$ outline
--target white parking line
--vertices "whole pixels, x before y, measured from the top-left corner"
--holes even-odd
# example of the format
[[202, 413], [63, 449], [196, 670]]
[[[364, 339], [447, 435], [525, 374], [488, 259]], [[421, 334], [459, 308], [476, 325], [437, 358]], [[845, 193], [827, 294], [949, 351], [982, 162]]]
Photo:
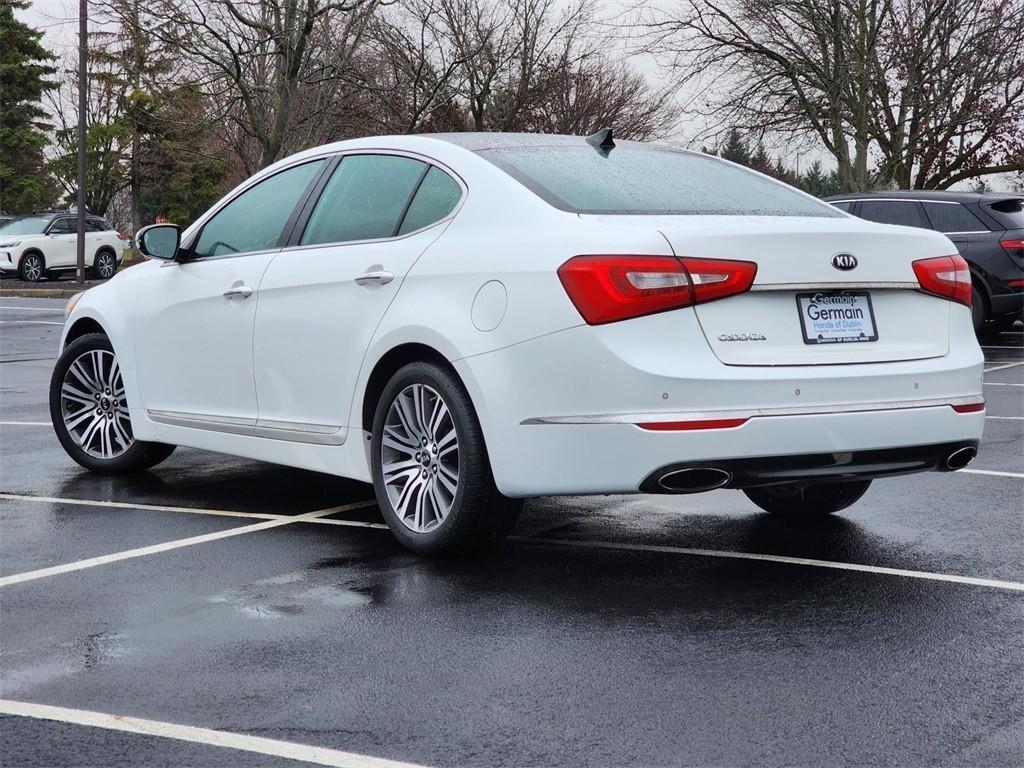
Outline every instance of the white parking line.
[[970, 585], [1014, 591], [1024, 592], [1024, 583], [921, 571], [794, 557], [730, 551], [710, 550], [657, 545], [618, 543], [594, 541], [515, 536], [510, 539], [537, 544], [597, 549], [662, 553], [702, 557], [747, 560], [862, 572]]
[[[244, 517], [269, 518], [263, 522], [225, 531], [193, 537], [63, 565], [0, 578], [0, 587], [15, 583], [196, 544], [297, 522], [386, 530], [387, 524], [329, 519], [323, 516], [375, 505], [375, 501], [369, 500], [295, 516], [288, 516], [131, 503], [32, 496], [6, 493], [0, 493], [0, 499], [99, 506]], [[672, 554], [761, 561], [890, 575], [1019, 591], [1024, 591], [1024, 583], [832, 561], [742, 552], [698, 549], [669, 546], [512, 536], [511, 540], [549, 545], [632, 551], [647, 551]], [[1024, 473], [984, 470], [962, 469], [959, 473], [1024, 478]]]
[[[60, 497], [36, 496], [0, 492], [0, 500], [10, 500], [54, 504], [61, 504], [167, 512], [272, 520], [293, 520], [296, 516], [279, 514], [246, 512], [227, 510], [185, 507], [101, 500], [75, 499]], [[387, 529], [386, 524], [346, 520], [338, 520], [327, 518], [316, 518], [302, 522], [351, 527]], [[376, 505], [374, 500], [368, 500], [332, 509], [335, 513], [367, 507]]]
[[25, 421], [0, 421], [0, 425], [5, 426], [52, 426], [52, 422], [48, 421], [33, 422]]
[[64, 326], [64, 322], [47, 321], [29, 320], [0, 320], [0, 323], [17, 324], [43, 324]]
[[129, 733], [160, 737], [210, 746], [251, 752], [337, 768], [419, 768], [413, 764], [326, 748], [186, 725], [97, 712], [0, 699], [0, 714], [32, 718]]
[[1003, 370], [1020, 366], [1024, 365], [1024, 361], [1019, 361], [1021, 362], [1016, 362], [984, 369], [983, 373], [988, 373]]
[[68, 498], [5, 493], [0, 493], [0, 499], [53, 504], [69, 504], [87, 506], [167, 512], [176, 512], [207, 515], [263, 519], [267, 520], [288, 519], [293, 519], [293, 516], [277, 514], [240, 512], [228, 510], [212, 509], [120, 502], [103, 500], [73, 499]]
[[957, 472], [983, 475], [998, 476], [1003, 477], [1024, 478], [1024, 473], [1004, 471], [973, 469], [962, 469]]
[[985, 419], [1004, 420], [1024, 420], [1024, 417], [1008, 416], [986, 416]]
[[63, 314], [64, 310], [63, 308], [44, 308], [30, 307], [8, 306], [0, 306], [0, 310], [25, 311], [31, 311], [51, 313], [58, 313]]
[[0, 578], [0, 588], [29, 581], [163, 552], [245, 534], [310, 520], [323, 516], [342, 512], [375, 504], [375, 502], [365, 501], [284, 518], [278, 518], [240, 527], [134, 549], [12, 575]]
[[1024, 383], [1018, 383], [996, 382], [984, 382], [984, 386], [1007, 386], [1024, 387]]

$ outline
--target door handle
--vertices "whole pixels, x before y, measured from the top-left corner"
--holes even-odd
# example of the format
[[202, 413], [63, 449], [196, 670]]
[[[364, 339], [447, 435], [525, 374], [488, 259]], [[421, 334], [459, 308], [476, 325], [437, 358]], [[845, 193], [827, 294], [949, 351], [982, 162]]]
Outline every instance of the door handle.
[[391, 282], [394, 278], [394, 274], [385, 270], [370, 271], [356, 277], [353, 281], [358, 285], [378, 284], [383, 285]]
[[233, 287], [223, 293], [224, 297], [230, 300], [247, 298], [253, 294], [253, 288], [243, 285]]

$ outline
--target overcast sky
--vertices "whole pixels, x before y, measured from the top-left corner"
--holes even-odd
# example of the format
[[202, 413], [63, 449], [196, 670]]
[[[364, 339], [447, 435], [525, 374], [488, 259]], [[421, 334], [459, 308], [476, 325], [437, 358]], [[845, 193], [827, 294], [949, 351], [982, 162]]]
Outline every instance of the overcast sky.
[[[73, 62], [76, 55], [77, 45], [78, 0], [34, 0], [29, 8], [18, 14], [25, 22], [36, 28], [44, 31], [46, 45], [64, 62]], [[795, 148], [790, 144], [768, 147], [773, 154], [782, 154], [786, 163], [791, 166], [798, 164], [803, 168], [815, 159], [821, 160], [826, 167], [836, 167], [829, 154], [810, 146]], [[653, 85], [661, 85], [664, 81], [655, 62], [648, 56], [631, 56], [630, 64], [649, 78]], [[703, 123], [683, 119], [679, 133], [673, 140], [690, 147], [692, 137]], [[622, 7], [612, 0], [605, 6], [611, 8]]]

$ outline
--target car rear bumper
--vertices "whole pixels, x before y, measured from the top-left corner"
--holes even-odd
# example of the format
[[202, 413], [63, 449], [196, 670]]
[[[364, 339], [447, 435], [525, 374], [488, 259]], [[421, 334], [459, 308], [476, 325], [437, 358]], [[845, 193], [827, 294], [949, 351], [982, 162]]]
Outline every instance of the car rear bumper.
[[[981, 402], [983, 357], [972, 332], [967, 308], [957, 306], [950, 327], [950, 352], [942, 357], [882, 363], [808, 366], [727, 366], [716, 360], [686, 310], [638, 319], [633, 329], [580, 326], [499, 350], [455, 361], [480, 417], [497, 486], [504, 494], [519, 497], [553, 494], [629, 493], [650, 489], [645, 483], [659, 469], [746, 460], [753, 469], [766, 458], [783, 465], [786, 458], [832, 456], [831, 463], [842, 464], [845, 455], [922, 446], [972, 445], [981, 439], [985, 412], [958, 413], [951, 405]], [[638, 424], [724, 419], [739, 420], [738, 426], [700, 429], [649, 429]], [[899, 471], [922, 471], [936, 468], [943, 457], [937, 448]], [[812, 457], [810, 468], [823, 461]]]
[[977, 454], [978, 440], [847, 452], [755, 457], [673, 463], [659, 468], [646, 477], [640, 484], [640, 491], [648, 493], [691, 493], [720, 488], [734, 489], [802, 482], [830, 482], [887, 477], [926, 471], [954, 471], [968, 465]]

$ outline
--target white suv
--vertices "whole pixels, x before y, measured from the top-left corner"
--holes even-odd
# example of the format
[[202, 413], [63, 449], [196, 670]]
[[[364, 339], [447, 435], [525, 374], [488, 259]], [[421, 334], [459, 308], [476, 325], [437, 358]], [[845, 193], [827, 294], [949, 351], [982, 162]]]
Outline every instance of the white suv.
[[[61, 272], [75, 270], [77, 259], [76, 239], [77, 235], [77, 216], [73, 213], [58, 212], [24, 216], [0, 224], [0, 274], [17, 274], [23, 281], [35, 282]], [[105, 279], [113, 276], [121, 262], [127, 244], [116, 230], [103, 218], [89, 214], [86, 218], [86, 266], [95, 276]]]

